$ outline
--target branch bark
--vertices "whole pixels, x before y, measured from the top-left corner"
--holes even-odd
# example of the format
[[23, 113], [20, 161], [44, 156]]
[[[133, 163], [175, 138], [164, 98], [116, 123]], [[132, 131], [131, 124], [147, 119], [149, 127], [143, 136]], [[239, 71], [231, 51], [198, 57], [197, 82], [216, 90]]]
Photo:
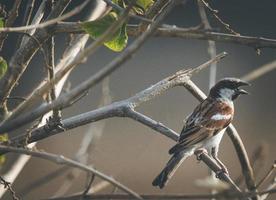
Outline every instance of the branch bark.
[[[140, 196], [144, 199], [153, 200], [163, 200], [167, 199], [174, 200], [185, 200], [183, 199], [192, 200], [213, 199], [235, 199], [240, 198], [238, 199], [250, 197], [257, 195], [258, 193], [259, 195], [274, 194], [276, 193], [276, 189], [271, 189], [273, 190], [267, 190], [257, 193], [248, 192], [240, 193], [223, 194], [219, 193], [215, 194], [145, 194]], [[101, 199], [107, 200], [110, 199], [129, 199], [127, 200], [135, 199], [130, 196], [126, 194], [89, 194], [85, 196], [83, 196], [80, 194], [76, 194], [71, 196], [70, 196], [45, 199], [43, 200], [78, 200], [82, 197], [84, 200]]]
[[[268, 48], [276, 48], [276, 39], [267, 38], [261, 37], [256, 37], [243, 35], [227, 34], [228, 33], [215, 32], [208, 30], [196, 30], [193, 28], [186, 28], [166, 25], [166, 26], [163, 25], [154, 32], [153, 36], [158, 37], [173, 37], [185, 39], [209, 40], [217, 42], [229, 43], [247, 46], [252, 47], [255, 49]], [[55, 33], [77, 33], [75, 34], [83, 33], [79, 22], [61, 22], [56, 25], [54, 29]], [[139, 36], [139, 26], [135, 25], [130, 25], [132, 26], [128, 26], [128, 35], [135, 37]]]
[[87, 172], [90, 172], [94, 174], [102, 179], [107, 181], [111, 183], [122, 190], [123, 191], [137, 199], [142, 199], [139, 194], [138, 194], [124, 185], [114, 179], [95, 169], [86, 165], [84, 165], [78, 162], [63, 156], [45, 152], [33, 151], [26, 149], [22, 148], [18, 148], [2, 145], [0, 145], [0, 150], [16, 153], [28, 155], [39, 158], [47, 160], [57, 164], [65, 165], [83, 170]]
[[[30, 61], [40, 46], [37, 42], [42, 43], [47, 40], [50, 36], [51, 29], [49, 28], [44, 28], [46, 29], [41, 29], [36, 32], [33, 37], [37, 39], [35, 40], [28, 40], [28, 42], [23, 46], [18, 49], [15, 54], [11, 59], [9, 63], [9, 67], [4, 77], [1, 79], [0, 84], [0, 103], [1, 101], [0, 109], [2, 116], [0, 117], [6, 117], [7, 111], [8, 113], [6, 102], [6, 96], [7, 98], [14, 87], [15, 87]], [[53, 19], [59, 16], [65, 9], [70, 2], [72, 0], [60, 0], [55, 8], [49, 15], [48, 19]]]
[[[137, 112], [133, 112], [133, 108], [134, 108], [144, 102], [149, 100], [158, 95], [164, 92], [168, 89], [178, 85], [183, 85], [189, 91], [199, 100], [201, 101], [207, 97], [190, 79], [190, 76], [208, 66], [213, 62], [218, 60], [225, 56], [225, 54], [221, 54], [214, 59], [192, 70], [180, 71], [173, 75], [161, 81], [147, 89], [124, 101], [116, 102], [107, 106], [73, 117], [63, 121], [64, 128], [71, 129], [88, 123], [112, 117], [129, 117], [138, 121], [155, 130], [162, 131], [161, 133], [176, 141], [178, 138], [178, 134], [160, 123], [156, 122], [153, 120], [140, 114], [137, 115]], [[248, 188], [253, 191], [256, 189], [252, 168], [249, 161], [248, 156], [241, 139], [232, 125], [227, 128], [227, 132], [233, 143], [240, 161], [244, 177], [245, 177]], [[28, 142], [33, 142], [58, 133], [61, 131], [57, 130], [48, 130], [44, 127], [34, 130]], [[21, 135], [21, 136], [11, 139], [11, 145], [21, 145], [26, 135]]]
[[[174, 7], [176, 5], [180, 2], [179, 0], [175, 1], [170, 1], [170, 3], [154, 23], [139, 37], [117, 57], [114, 60], [88, 79], [73, 89], [68, 93], [59, 97], [54, 101], [48, 104], [44, 104], [39, 107], [32, 112], [27, 113], [22, 115], [18, 117], [13, 120], [8, 120], [2, 123], [0, 127], [0, 131], [5, 132], [8, 130], [10, 131], [36, 119], [37, 118], [50, 110], [57, 108], [61, 109], [71, 105], [72, 101], [88, 90], [90, 88], [94, 86], [121, 66], [125, 62], [132, 57], [133, 53], [137, 51], [156, 29], [161, 22]], [[67, 71], [72, 69], [80, 61], [90, 53], [95, 51], [95, 48], [99, 47], [107, 36], [109, 36], [111, 29], [114, 31], [114, 26], [117, 27], [126, 19], [129, 9], [122, 17], [120, 22], [118, 21], [107, 30], [105, 34], [101, 35], [91, 46], [86, 49], [80, 54], [76, 60], [59, 73], [59, 71], [53, 80], [45, 84], [26, 100], [22, 104], [13, 114], [14, 116], [18, 116], [22, 111], [26, 105], [33, 101], [37, 98], [41, 98], [42, 95], [50, 89], [56, 81], [60, 80]]]
[[[214, 62], [217, 62], [226, 56], [226, 53], [221, 53], [215, 58], [210, 60], [194, 69], [182, 70], [179, 71], [173, 75], [166, 78], [146, 89], [127, 99], [117, 102], [111, 104], [89, 112], [83, 113], [62, 121], [63, 125], [66, 130], [72, 129], [86, 124], [108, 118], [115, 117], [128, 117], [137, 121], [155, 130], [176, 141], [178, 140], [178, 134], [174, 131], [165, 126], [161, 123], [157, 122], [150, 118], [133, 110], [138, 106], [143, 103], [148, 101], [162, 94], [171, 88], [178, 86], [187, 85], [191, 85], [190, 77], [195, 73], [197, 73], [207, 67]], [[61, 132], [61, 130], [48, 130], [46, 125], [33, 131], [30, 136], [28, 141], [29, 143], [37, 141]], [[26, 133], [11, 139], [11, 145], [21, 146], [23, 141], [25, 141]]]

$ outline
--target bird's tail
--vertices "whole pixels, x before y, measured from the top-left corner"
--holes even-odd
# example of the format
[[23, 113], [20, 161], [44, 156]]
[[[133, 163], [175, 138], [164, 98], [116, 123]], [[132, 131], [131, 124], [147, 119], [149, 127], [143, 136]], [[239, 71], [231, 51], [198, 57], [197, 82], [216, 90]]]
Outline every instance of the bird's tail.
[[177, 169], [181, 164], [187, 157], [187, 155], [182, 153], [175, 153], [168, 162], [165, 167], [157, 177], [153, 180], [152, 184], [153, 186], [157, 186], [161, 189], [166, 185], [169, 180], [173, 175], [176, 171]]

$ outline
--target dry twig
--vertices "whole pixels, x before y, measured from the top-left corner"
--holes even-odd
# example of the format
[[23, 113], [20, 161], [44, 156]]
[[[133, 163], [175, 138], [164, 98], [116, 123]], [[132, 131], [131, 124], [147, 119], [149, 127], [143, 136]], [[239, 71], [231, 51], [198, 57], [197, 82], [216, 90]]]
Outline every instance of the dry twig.
[[[173, 37], [185, 39], [209, 40], [217, 42], [229, 43], [234, 44], [242, 45], [252, 47], [255, 49], [268, 48], [276, 48], [276, 39], [267, 38], [261, 37], [256, 37], [243, 35], [227, 34], [228, 33], [215, 32], [208, 30], [201, 30], [193, 28], [186, 28], [166, 25], [166, 26], [163, 25], [154, 32], [153, 36], [158, 37]], [[62, 22], [57, 24], [54, 28], [55, 33], [75, 33], [77, 34], [85, 32], [82, 30], [79, 22]], [[128, 35], [136, 37], [140, 34], [139, 30], [139, 26], [135, 25], [128, 25]]]
[[[117, 69], [132, 56], [135, 51], [139, 49], [146, 40], [156, 29], [161, 22], [165, 17], [180, 1], [172, 1], [169, 5], [154, 23], [138, 38], [117, 57], [110, 63], [88, 79], [73, 89], [68, 93], [61, 96], [57, 99], [51, 103], [42, 105], [33, 111], [34, 112], [24, 114], [18, 117], [13, 120], [9, 120], [5, 122], [0, 125], [0, 131], [5, 132], [10, 131], [16, 127], [17, 128], [31, 121], [47, 112], [52, 109], [57, 108], [61, 109], [66, 107], [71, 104], [71, 102], [92, 87], [98, 83], [111, 73]], [[109, 34], [113, 32], [115, 27], [119, 27], [119, 26], [126, 18], [129, 10], [127, 10], [120, 20], [116, 22], [100, 37], [89, 47], [83, 51], [73, 63], [68, 66], [63, 70], [57, 73], [55, 77], [52, 81], [45, 83], [41, 88], [37, 90], [24, 102], [19, 106], [13, 114], [15, 116], [22, 112], [22, 108], [23, 109], [37, 98], [39, 98], [47, 91], [52, 87], [54, 83], [61, 79], [62, 77], [85, 57], [92, 52], [101, 45], [105, 38], [109, 36]]]
[[8, 182], [0, 176], [0, 184], [1, 184], [5, 187], [3, 188], [7, 188], [10, 193], [11, 193], [12, 197], [13, 200], [19, 200], [19, 199], [16, 195], [14, 190], [13, 189], [11, 185], [12, 184]]
[[[202, 24], [203, 24], [204, 29], [209, 30], [211, 30], [211, 26], [208, 19], [207, 14], [206, 14], [204, 5], [201, 0], [198, 0], [198, 8]], [[209, 88], [210, 88], [214, 85], [215, 85], [216, 80], [217, 68], [216, 63], [213, 63], [210, 68], [209, 84]], [[216, 55], [216, 45], [214, 41], [212, 41], [208, 40], [208, 48], [207, 52], [209, 53], [210, 57], [210, 58], [214, 58]]]
[[[207, 67], [214, 62], [217, 62], [226, 56], [226, 53], [221, 53], [215, 58], [210, 60], [194, 69], [181, 70], [174, 74], [162, 80], [148, 88], [127, 99], [117, 102], [111, 104], [97, 109], [89, 112], [83, 113], [62, 121], [63, 125], [66, 130], [72, 129], [86, 124], [108, 118], [115, 117], [128, 117], [141, 123], [176, 141], [178, 140], [178, 134], [174, 131], [163, 125], [162, 123], [154, 121], [154, 120], [134, 110], [137, 106], [154, 98], [157, 96], [162, 94], [171, 88], [184, 85], [187, 87], [191, 84], [190, 77], [195, 73], [197, 73]], [[50, 130], [42, 127], [33, 131], [31, 136], [28, 142], [34, 142], [45, 138], [50, 136], [62, 132], [59, 130]], [[25, 137], [25, 134], [16, 137], [11, 139], [11, 144], [20, 146]]]
[[53, 162], [57, 164], [65, 165], [73, 167], [78, 168], [87, 172], [93, 173], [94, 174], [102, 179], [107, 181], [111, 183], [122, 190], [123, 191], [138, 199], [142, 199], [138, 194], [124, 185], [114, 179], [95, 169], [86, 165], [84, 165], [78, 162], [60, 155], [44, 152], [34, 151], [26, 149], [21, 148], [17, 148], [3, 145], [0, 145], [0, 149], [5, 151], [22, 154], [29, 155], [33, 157], [35, 157], [47, 160]]
[[56, 23], [60, 21], [62, 21], [71, 17], [77, 14], [81, 11], [82, 11], [84, 7], [88, 4], [90, 0], [86, 0], [79, 6], [78, 6], [69, 12], [61, 16], [50, 19], [42, 23], [31, 25], [16, 27], [6, 27], [0, 28], [0, 32], [23, 32], [27, 30], [35, 29], [39, 29], [47, 27]]

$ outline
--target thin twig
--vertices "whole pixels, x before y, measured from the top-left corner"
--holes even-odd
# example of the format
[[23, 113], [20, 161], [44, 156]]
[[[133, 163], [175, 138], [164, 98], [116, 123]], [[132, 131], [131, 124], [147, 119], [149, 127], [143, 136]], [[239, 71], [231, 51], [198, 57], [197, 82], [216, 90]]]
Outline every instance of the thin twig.
[[[275, 176], [271, 183], [267, 186], [266, 190], [271, 191], [276, 191], [275, 186], [276, 188], [276, 176]], [[268, 198], [266, 197], [268, 197], [270, 193], [264, 193], [266, 194], [262, 194], [260, 200], [264, 200]]]
[[[176, 37], [186, 39], [213, 40], [211, 41], [230, 43], [238, 44], [253, 47], [254, 49], [267, 48], [276, 48], [276, 40], [274, 39], [265, 38], [261, 37], [257, 37], [238, 35], [222, 33], [218, 32], [214, 32], [206, 30], [196, 30], [187, 28], [177, 27], [174, 26], [170, 27], [166, 26], [168, 27], [162, 27], [158, 29], [157, 30], [154, 35], [155, 36], [170, 37]], [[137, 26], [133, 26], [128, 28], [128, 32], [130, 36], [137, 36], [138, 32], [137, 31]]]
[[273, 173], [276, 167], [276, 161], [275, 159], [274, 163], [263, 178], [260, 180], [256, 187], [259, 188], [267, 179], [268, 181], [268, 179]]
[[[88, 36], [81, 36], [82, 35], [75, 37], [75, 38], [69, 47], [67, 47], [66, 52], [64, 57], [57, 66], [57, 69], [60, 68], [60, 65], [63, 66], [63, 64], [71, 61], [81, 50], [85, 44], [88, 39]], [[30, 158], [30, 156], [25, 155], [21, 155], [15, 162], [13, 167], [10, 168], [8, 172], [5, 173], [5, 176], [12, 184], [14, 181]], [[52, 13], [51, 11], [52, 17], [53, 17], [57, 15], [67, 6], [70, 1], [62, 1], [60, 0], [57, 5], [55, 11], [54, 9]], [[61, 92], [62, 88], [68, 76], [67, 74], [56, 86], [57, 97]], [[42, 119], [41, 123], [39, 126], [45, 125], [46, 121], [46, 120], [49, 116], [49, 114], [46, 114]], [[2, 196], [6, 190], [5, 190], [1, 188], [0, 191], [0, 196]], [[35, 146], [35, 143], [33, 143], [28, 145], [29, 149]], [[28, 134], [25, 139], [28, 138]]]
[[[31, 25], [38, 25], [40, 23], [44, 16], [46, 8], [46, 1], [42, 1], [40, 5], [39, 6], [39, 7], [36, 12], [35, 15], [32, 20]], [[19, 47], [24, 46], [27, 42], [29, 38], [24, 35], [22, 35], [23, 37], [21, 43]], [[36, 29], [29, 29], [31, 30], [27, 30], [23, 32], [26, 33], [30, 35], [33, 35], [35, 33]], [[39, 41], [38, 44], [40, 44]], [[27, 25], [29, 25], [28, 23]]]
[[[217, 42], [229, 43], [247, 46], [252, 47], [255, 49], [268, 48], [276, 48], [276, 39], [267, 38], [261, 37], [257, 37], [242, 35], [229, 34], [225, 33], [217, 32], [213, 32], [209, 30], [203, 30], [186, 28], [174, 26], [165, 26], [163, 25], [155, 31], [155, 33], [151, 36], [160, 37], [173, 37], [185, 39], [209, 40]], [[57, 24], [54, 28], [55, 33], [75, 33], [79, 34], [80, 33], [84, 33], [79, 22], [62, 22]], [[139, 26], [135, 25], [130, 25], [127, 30], [129, 36], [133, 36], [135, 37], [140, 35]]]
[[218, 173], [217, 177], [221, 180], [224, 181], [230, 185], [231, 185], [232, 188], [236, 190], [236, 192], [242, 192], [241, 190], [234, 182], [229, 176], [229, 175], [223, 172], [222, 173], [222, 168], [214, 161], [211, 158], [206, 152], [202, 151], [200, 151], [200, 153], [196, 151], [195, 154], [199, 160], [203, 161], [213, 172]]
[[[198, 73], [199, 71], [204, 69], [209, 66], [214, 62], [218, 62], [219, 61], [226, 56], [226, 53], [220, 53], [216, 58], [212, 59], [193, 69], [181, 70], [174, 74], [162, 80], [148, 88], [127, 99], [117, 102], [111, 104], [97, 109], [89, 112], [83, 113], [62, 121], [63, 125], [66, 130], [72, 129], [89, 123], [108, 118], [113, 117], [128, 117], [133, 119], [155, 130], [176, 141], [178, 140], [178, 134], [174, 131], [163, 125], [162, 123], [154, 121], [154, 120], [138, 112], [133, 110], [136, 107], [143, 103], [148, 101], [165, 92], [169, 89], [178, 86], [186, 85], [190, 85], [190, 78], [194, 73]], [[33, 131], [29, 142], [34, 142], [45, 138], [58, 133], [62, 131], [58, 130], [50, 130], [42, 127]], [[25, 134], [10, 139], [12, 145], [20, 145], [25, 138]]]
[[44, 176], [40, 178], [39, 178], [28, 185], [24, 185], [24, 186], [18, 193], [23, 197], [25, 196], [36, 189], [48, 183], [52, 180], [58, 178], [58, 177], [64, 175], [70, 168], [68, 166], [64, 166], [60, 168], [59, 168], [56, 170], [52, 172], [51, 172]]
[[[215, 194], [145, 194], [140, 196], [144, 199], [153, 200], [163, 200], [167, 199], [174, 200], [179, 200], [183, 199], [192, 200], [213, 199], [230, 199], [245, 198], [254, 196], [258, 194], [261, 195], [270, 194], [274, 194], [276, 193], [276, 189], [271, 189], [273, 190], [268, 190], [257, 193], [247, 192], [242, 193], [238, 193], [234, 192], [230, 194], [223, 194], [219, 193]], [[129, 199], [127, 200], [135, 199], [130, 196], [131, 195], [123, 194], [89, 194], [84, 197], [80, 194], [75, 195], [55, 198], [43, 199], [46, 200], [78, 200], [81, 198], [85, 199], [83, 200], [102, 199], [106, 200], [113, 199]]]
[[[19, 115], [25, 108], [33, 104], [39, 99], [50, 89], [59, 81], [65, 76], [75, 67], [85, 59], [89, 55], [95, 52], [110, 35], [114, 34], [117, 30], [125, 21], [128, 17], [128, 13], [130, 12], [131, 7], [128, 7], [125, 12], [119, 19], [115, 22], [98, 38], [94, 42], [75, 57], [73, 61], [69, 63], [55, 74], [55, 78], [50, 81], [43, 84], [28, 96], [26, 101], [19, 105], [6, 120], [14, 117]], [[46, 105], [47, 108], [43, 110], [51, 110], [57, 108], [62, 109], [58, 106], [52, 106], [59, 101], [65, 101], [69, 104], [76, 98], [81, 94], [83, 94], [85, 90], [83, 90], [76, 94], [75, 95], [76, 91], [71, 91], [70, 94], [72, 98], [68, 99], [69, 93], [64, 95], [51, 103]], [[111, 71], [116, 69], [108, 67], [103, 69], [98, 73], [91, 77], [98, 79], [99, 73], [103, 79]], [[106, 73], [102, 74], [103, 70]]]
[[59, 17], [57, 17], [53, 19], [51, 19], [39, 24], [25, 26], [15, 27], [6, 27], [0, 28], [0, 32], [19, 32], [34, 29], [39, 29], [44, 28], [48, 26], [52, 25], [60, 21], [62, 21], [71, 17], [77, 14], [81, 11], [86, 7], [90, 0], [86, 0], [80, 5], [76, 7], [72, 10], [65, 14]]
[[261, 66], [245, 75], [241, 77], [241, 79], [249, 82], [257, 79], [270, 72], [271, 72], [271, 71], [276, 69], [276, 60], [274, 61], [273, 61], [262, 66]]
[[[124, 10], [124, 8], [123, 8], [118, 5], [114, 3], [110, 0], [103, 0], [107, 5], [112, 7], [115, 11], [116, 10], [120, 12], [123, 12]], [[141, 16], [131, 13], [129, 13], [129, 16], [135, 19], [137, 19], [141, 21], [148, 22], [146, 23], [150, 23], [154, 22], [152, 20], [145, 17]]]
[[86, 165], [84, 165], [78, 162], [63, 156], [45, 152], [33, 151], [26, 149], [22, 148], [18, 148], [2, 145], [0, 145], [0, 149], [6, 151], [21, 154], [30, 155], [30, 156], [39, 158], [47, 160], [57, 164], [66, 165], [72, 167], [78, 168], [84, 171], [92, 173], [104, 180], [105, 180], [115, 185], [123, 191], [138, 199], [142, 199], [137, 193], [130, 189], [126, 186], [112, 178], [97, 170], [93, 168]]
[[[35, 0], [28, 0], [27, 4], [26, 5], [25, 12], [23, 17], [23, 21], [22, 24], [25, 25], [29, 25], [30, 23], [31, 18], [33, 11]], [[19, 48], [20, 45], [24, 35], [19, 35], [18, 38], [16, 48]]]
[[[9, 96], [11, 92], [18, 82], [28, 65], [31, 59], [40, 47], [39, 43], [42, 43], [50, 37], [50, 33], [45, 29], [39, 29], [33, 36], [37, 40], [29, 40], [25, 45], [20, 47], [15, 53], [12, 57], [9, 63], [9, 67], [5, 75], [0, 81], [0, 110], [1, 114], [6, 115], [8, 111], [6, 103], [8, 103], [4, 99]], [[54, 9], [49, 15], [47, 19], [53, 19], [59, 16], [69, 4], [71, 0], [59, 0]]]
[[[7, 129], [18, 127], [32, 120], [54, 108], [65, 108], [71, 101], [90, 88], [97, 84], [107, 76], [111, 73], [117, 69], [122, 66], [122, 64], [132, 57], [133, 53], [139, 49], [142, 45], [156, 29], [158, 26], [167, 15], [179, 2], [179, 0], [175, 1], [171, 1], [170, 5], [166, 9], [152, 25], [149, 29], [148, 29], [128, 47], [117, 57], [110, 63], [104, 67], [102, 69], [85, 81], [77, 86], [68, 93], [60, 97], [56, 100], [49, 104], [45, 104], [34, 110], [34, 112], [24, 114], [14, 119], [18, 122], [16, 125], [14, 120], [9, 120], [14, 122], [11, 124], [7, 121], [3, 123], [0, 127], [0, 131], [3, 131], [3, 129]], [[30, 103], [30, 99], [34, 99], [39, 97], [50, 88], [52, 87], [52, 84], [59, 80], [66, 72], [74, 67], [76, 63], [74, 63], [68, 66], [67, 66], [65, 70], [61, 71], [61, 73], [57, 73], [54, 80], [47, 83], [33, 94], [27, 101], [23, 102], [21, 107], [19, 106], [13, 114], [15, 116], [21, 112], [22, 108]], [[88, 56], [86, 55], [92, 51], [90, 50], [94, 51], [95, 47], [93, 44], [99, 40], [96, 40], [92, 45], [82, 52], [82, 53], [78, 58], [78, 60], [82, 58]], [[101, 39], [110, 33], [110, 29], [105, 34], [101, 35]], [[127, 16], [127, 11], [123, 17], [121, 19], [122, 22]], [[97, 48], [101, 41], [96, 44]], [[114, 32], [113, 26], [112, 25], [109, 29], [112, 28]], [[114, 24], [117, 26], [117, 23]], [[121, 22], [118, 23], [121, 24]]]
[[[11, 26], [13, 24], [16, 19], [18, 15], [18, 11], [21, 4], [22, 0], [15, 0], [13, 4], [13, 6], [9, 13], [8, 12], [8, 17], [5, 22], [5, 26]], [[5, 40], [7, 37], [8, 36], [7, 33], [0, 33], [0, 49], [1, 51]]]
[[[261, 143], [251, 154], [250, 159], [252, 163], [252, 167], [255, 174], [257, 177], [257, 175], [264, 166], [267, 156], [268, 153], [267, 146], [265, 143]], [[243, 174], [241, 174], [236, 178], [235, 182], [237, 185], [241, 185], [244, 179]]]
[[226, 130], [228, 135], [230, 138], [234, 146], [239, 159], [242, 171], [243, 176], [245, 177], [245, 181], [248, 189], [253, 192], [257, 192], [256, 186], [254, 173], [251, 165], [249, 160], [247, 152], [241, 138], [240, 137], [237, 131], [233, 125], [231, 123]]
[[[209, 22], [207, 15], [205, 11], [205, 8], [201, 0], [199, 0], [197, 1], [198, 5], [198, 8], [202, 24], [203, 24], [204, 29], [209, 30], [212, 28]], [[209, 89], [214, 85], [215, 85], [216, 80], [217, 68], [216, 63], [213, 63], [210, 68], [209, 85]], [[208, 40], [208, 49], [207, 51], [212, 59], [213, 58], [216, 56], [216, 45], [214, 41], [212, 41]]]
[[[157, 0], [159, 1], [155, 1], [151, 7], [147, 10], [145, 14], [147, 18], [154, 20], [157, 18], [160, 13], [162, 13], [163, 9], [167, 6], [169, 1], [165, 0]], [[141, 22], [139, 26], [137, 31], [140, 33], [141, 31], [145, 31], [147, 27], [148, 23], [144, 22]]]
[[0, 176], [0, 184], [4, 185], [4, 188], [7, 188], [11, 194], [12, 195], [12, 199], [15, 200], [19, 200], [19, 199], [16, 195], [14, 190], [13, 189], [11, 185], [12, 184], [8, 182]]
[[201, 0], [202, 2], [206, 7], [218, 21], [218, 22], [222, 24], [226, 30], [227, 30], [231, 33], [236, 34], [234, 35], [239, 35], [239, 33], [238, 33], [231, 28], [229, 24], [225, 22], [219, 17], [217, 13], [218, 13], [218, 10], [215, 10], [212, 8], [211, 7], [205, 0]]
[[[48, 72], [48, 78], [50, 82], [53, 78], [54, 79], [56, 71], [55, 66], [55, 40], [54, 36], [53, 36], [49, 38], [48, 42], [45, 43], [45, 50], [47, 59], [45, 65], [46, 63], [46, 68]], [[61, 111], [58, 109], [53, 109], [52, 113], [53, 111], [51, 118], [50, 116], [50, 121], [55, 125], [53, 126], [58, 126], [60, 122], [61, 118]], [[50, 102], [57, 99], [56, 91], [56, 86], [53, 86], [48, 95], [48, 102]], [[54, 2], [52, 0], [51, 4], [52, 10], [54, 6]]]
[[[74, 160], [78, 161], [84, 164], [88, 164], [89, 162], [89, 158], [92, 154], [93, 152], [92, 151], [95, 146], [96, 143], [99, 139], [103, 133], [106, 122], [107, 121], [102, 121], [96, 124], [90, 124], [89, 128], [87, 129], [79, 146], [79, 148], [74, 157]], [[60, 186], [53, 196], [59, 196], [64, 195], [73, 184], [75, 179], [80, 175], [79, 171], [75, 170], [71, 170], [69, 174], [67, 174], [66, 178]], [[102, 98], [99, 104], [99, 107], [110, 104], [111, 102], [111, 97], [109, 85], [109, 77], [108, 77], [103, 81], [102, 88]]]
[[92, 186], [93, 183], [95, 179], [95, 174], [91, 174], [89, 180], [89, 181], [84, 191], [83, 192], [83, 196], [86, 196], [87, 195], [89, 191]]

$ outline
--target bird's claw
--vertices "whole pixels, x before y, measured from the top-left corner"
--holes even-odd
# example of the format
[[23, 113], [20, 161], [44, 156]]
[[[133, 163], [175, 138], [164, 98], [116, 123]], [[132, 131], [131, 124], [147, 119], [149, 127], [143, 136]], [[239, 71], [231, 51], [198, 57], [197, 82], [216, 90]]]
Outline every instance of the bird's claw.
[[56, 119], [52, 117], [48, 117], [50, 118], [46, 120], [47, 128], [45, 129], [50, 130], [54, 130], [65, 131], [66, 129], [64, 128], [64, 124], [62, 122], [60, 118]]
[[220, 178], [222, 174], [229, 175], [229, 173], [227, 169], [226, 168], [222, 168], [216, 172], [216, 176], [214, 177], [219, 178]]
[[208, 154], [207, 150], [203, 148], [201, 148], [196, 150], [195, 150], [194, 154], [195, 154], [198, 161], [201, 161], [201, 156], [203, 153]]

